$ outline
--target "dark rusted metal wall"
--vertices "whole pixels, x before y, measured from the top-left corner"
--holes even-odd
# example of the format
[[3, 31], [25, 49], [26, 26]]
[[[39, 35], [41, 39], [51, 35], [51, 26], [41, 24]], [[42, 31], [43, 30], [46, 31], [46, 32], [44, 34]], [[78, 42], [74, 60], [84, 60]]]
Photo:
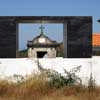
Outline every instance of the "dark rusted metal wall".
[[0, 58], [15, 58], [16, 56], [16, 26], [15, 19], [12, 17], [0, 17]]
[[16, 56], [16, 51], [18, 48], [18, 23], [23, 22], [39, 22], [40, 24], [41, 20], [43, 20], [47, 22], [62, 23], [64, 23], [64, 54], [65, 54], [64, 57], [75, 58], [84, 58], [91, 57], [92, 55], [92, 17], [80, 17], [68, 16], [64, 17], [58, 16], [41, 16], [33, 17], [35, 16], [13, 17], [7, 17], [3, 16], [1, 17], [0, 18], [0, 58], [15, 58]]
[[70, 20], [69, 22], [68, 20], [68, 24], [67, 28], [68, 26], [67, 30], [68, 28], [67, 33], [67, 57], [70, 58], [88, 58], [92, 56], [92, 17], [75, 17], [75, 18]]

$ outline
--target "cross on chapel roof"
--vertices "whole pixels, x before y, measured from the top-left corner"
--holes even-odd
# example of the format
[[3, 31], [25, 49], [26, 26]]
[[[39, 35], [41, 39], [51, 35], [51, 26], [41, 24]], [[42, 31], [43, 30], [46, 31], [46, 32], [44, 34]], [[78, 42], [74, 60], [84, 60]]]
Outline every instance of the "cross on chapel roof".
[[43, 29], [44, 29], [46, 28], [42, 26], [44, 25], [40, 24], [42, 25], [38, 28], [41, 30], [41, 34], [45, 33], [43, 31]]

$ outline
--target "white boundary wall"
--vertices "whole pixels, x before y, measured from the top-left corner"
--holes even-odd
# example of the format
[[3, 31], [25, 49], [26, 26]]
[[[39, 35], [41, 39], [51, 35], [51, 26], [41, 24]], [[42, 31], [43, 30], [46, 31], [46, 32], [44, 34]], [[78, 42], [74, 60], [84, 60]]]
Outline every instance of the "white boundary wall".
[[[42, 68], [51, 69], [58, 71], [58, 72], [63, 74], [64, 73], [64, 69], [68, 70], [69, 71], [73, 68], [78, 66], [82, 66], [80, 70], [81, 71], [76, 74], [82, 79], [83, 84], [89, 84], [87, 83], [90, 76], [91, 70], [93, 71], [93, 76], [95, 79], [97, 85], [100, 85], [100, 74], [99, 76], [100, 70], [100, 57], [96, 57], [96, 56], [92, 58], [78, 58], [80, 59], [74, 58], [69, 59], [67, 58], [47, 58], [39, 59], [40, 64], [44, 67]], [[17, 58], [13, 59], [0, 59], [0, 78], [3, 79], [8, 79], [6, 80], [10, 79], [11, 81], [11, 77], [16, 74], [17, 75], [22, 75], [24, 77], [32, 74], [33, 73], [37, 73], [38, 71], [37, 63], [37, 59], [21, 58]]]

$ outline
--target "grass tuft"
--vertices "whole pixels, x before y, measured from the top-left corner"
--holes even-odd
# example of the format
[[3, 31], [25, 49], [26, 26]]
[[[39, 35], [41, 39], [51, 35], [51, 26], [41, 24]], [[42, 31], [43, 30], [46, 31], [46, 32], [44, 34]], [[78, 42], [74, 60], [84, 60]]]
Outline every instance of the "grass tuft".
[[[59, 76], [57, 72], [56, 76], [57, 75], [58, 75], [57, 78], [58, 85], [55, 84], [55, 79], [56, 79], [54, 75], [54, 78], [53, 76], [54, 74], [51, 76], [53, 77], [51, 80], [49, 80], [48, 82], [48, 75], [44, 73], [40, 73], [42, 74], [38, 74], [30, 77], [25, 81], [16, 83], [9, 82], [4, 80], [5, 81], [0, 81], [0, 100], [56, 100], [54, 99], [61, 100], [100, 100], [100, 87], [96, 87], [95, 85], [95, 87], [91, 92], [89, 88], [90, 87], [86, 87], [81, 85], [77, 85], [73, 84], [74, 85], [65, 84], [67, 85], [63, 85], [62, 86], [61, 82], [62, 83], [61, 81], [63, 81], [63, 78], [60, 76], [60, 82], [58, 77]], [[52, 80], [52, 84], [51, 86], [51, 81]], [[64, 80], [64, 82], [66, 82], [65, 79]], [[53, 86], [53, 82], [54, 80], [54, 84]], [[59, 85], [60, 85], [61, 84], [61, 86], [61, 88]], [[51, 75], [50, 72], [49, 75]], [[57, 87], [58, 86], [59, 86], [59, 87], [60, 88]], [[67, 78], [68, 80], [68, 77]]]

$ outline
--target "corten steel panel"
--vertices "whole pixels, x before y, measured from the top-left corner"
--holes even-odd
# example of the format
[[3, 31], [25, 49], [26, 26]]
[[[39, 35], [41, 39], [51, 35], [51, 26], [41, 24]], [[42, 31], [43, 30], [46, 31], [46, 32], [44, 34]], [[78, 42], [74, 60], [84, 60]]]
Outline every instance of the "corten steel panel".
[[0, 58], [15, 58], [16, 56], [16, 51], [15, 53], [16, 49], [16, 25], [14, 17], [0, 17]]
[[68, 22], [67, 38], [67, 57], [70, 58], [88, 58], [92, 56], [92, 17], [83, 17], [77, 18], [77, 17], [73, 19]]
[[68, 39], [67, 34], [67, 23], [64, 23], [63, 26], [63, 38], [64, 50], [64, 58], [67, 58], [67, 37]]
[[90, 17], [83, 17], [65, 16], [23, 16], [7, 17], [4, 16], [0, 17], [0, 41], [0, 58], [15, 58], [16, 56], [16, 50], [18, 50], [18, 23], [41, 23], [41, 21], [44, 21], [44, 23], [64, 23], [64, 53], [65, 53], [64, 57], [70, 57], [74, 58], [81, 57], [91, 57], [92, 53], [90, 52], [92, 51], [91, 44], [91, 36], [92, 30], [91, 26], [92, 18]]

